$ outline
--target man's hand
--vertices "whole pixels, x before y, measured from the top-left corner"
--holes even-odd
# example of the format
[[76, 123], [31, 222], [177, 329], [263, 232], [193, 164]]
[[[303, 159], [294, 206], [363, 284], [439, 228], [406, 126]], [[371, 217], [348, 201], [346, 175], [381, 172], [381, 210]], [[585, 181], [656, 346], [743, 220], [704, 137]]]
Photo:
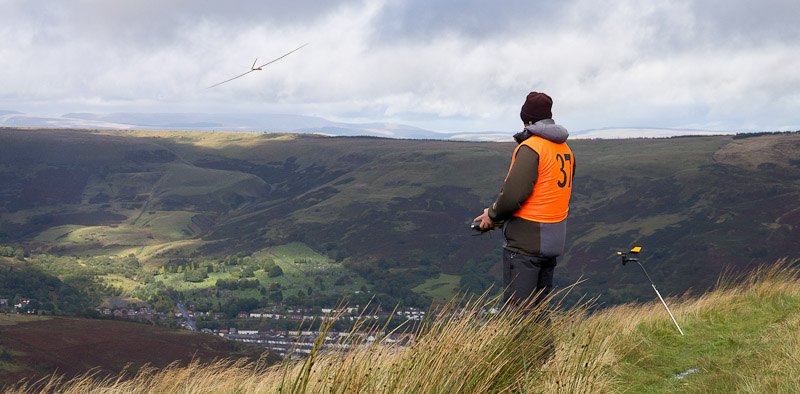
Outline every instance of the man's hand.
[[486, 208], [483, 213], [483, 214], [477, 217], [473, 220], [475, 222], [479, 221], [481, 222], [480, 227], [482, 230], [486, 230], [491, 228], [494, 226], [494, 222], [489, 218], [488, 212], [488, 208]]

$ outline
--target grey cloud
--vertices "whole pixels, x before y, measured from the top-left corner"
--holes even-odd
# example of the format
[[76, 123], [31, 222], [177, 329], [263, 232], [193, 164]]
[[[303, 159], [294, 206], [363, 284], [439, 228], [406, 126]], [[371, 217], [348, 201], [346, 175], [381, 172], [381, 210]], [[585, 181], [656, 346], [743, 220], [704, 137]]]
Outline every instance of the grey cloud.
[[[640, 48], [642, 54], [657, 56], [667, 56], [677, 53], [696, 52], [701, 53], [722, 48], [731, 48], [739, 50], [763, 47], [767, 44], [800, 41], [800, 25], [795, 21], [800, 13], [800, 2], [785, 0], [766, 0], [762, 1], [740, 0], [687, 0], [671, 2], [638, 2], [639, 12], [629, 23], [630, 34], [649, 34], [644, 41], [647, 43]], [[621, 0], [618, 4], [626, 3]]]
[[496, 2], [481, 0], [444, 0], [438, 1], [410, 0], [408, 1], [390, 1], [381, 10], [375, 21], [376, 41], [389, 42], [404, 40], [414, 41], [427, 39], [443, 33], [455, 33], [473, 39], [485, 39], [503, 35], [523, 34], [527, 31], [556, 24], [565, 3], [544, 1], [524, 1], [520, 0]]
[[127, 1], [79, 0], [67, 3], [58, 1], [39, 1], [35, 2], [11, 0], [10, 4], [3, 5], [0, 9], [5, 16], [1, 20], [19, 28], [36, 30], [38, 39], [55, 43], [61, 40], [97, 40], [130, 47], [155, 47], [167, 45], [178, 40], [185, 29], [204, 23], [217, 26], [231, 35], [259, 26], [277, 29], [292, 25], [307, 26], [312, 29], [315, 20], [348, 3], [344, 0], [244, 1], [228, 2], [212, 0], [149, 0]]
[[763, 0], [759, 1], [745, 0], [697, 0], [692, 3], [692, 10], [699, 26], [697, 33], [705, 38], [722, 43], [740, 44], [746, 42], [753, 44], [763, 44], [776, 41], [800, 40], [800, 24], [797, 20], [800, 15], [800, 2], [789, 0]]

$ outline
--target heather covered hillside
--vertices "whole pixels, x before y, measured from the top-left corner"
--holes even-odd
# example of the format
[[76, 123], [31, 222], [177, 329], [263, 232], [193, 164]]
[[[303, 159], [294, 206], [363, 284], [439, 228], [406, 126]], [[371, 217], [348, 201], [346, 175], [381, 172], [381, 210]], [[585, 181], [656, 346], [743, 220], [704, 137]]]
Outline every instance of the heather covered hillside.
[[152, 368], [164, 368], [171, 364], [185, 366], [194, 361], [207, 363], [223, 359], [242, 359], [252, 363], [260, 360], [267, 364], [275, 364], [280, 358], [255, 345], [243, 344], [204, 334], [128, 322], [67, 317], [35, 316], [20, 314], [2, 314], [0, 318], [0, 387], [13, 385], [21, 381], [33, 382], [53, 374], [69, 379], [91, 371], [99, 377], [115, 376], [123, 372], [133, 374]]
[[[75, 263], [99, 256], [135, 256], [143, 273], [151, 276], [168, 263], [185, 265], [233, 255], [258, 257], [259, 251], [293, 243], [307, 247], [342, 269], [340, 285], [323, 284], [330, 298], [347, 288], [372, 290], [386, 304], [403, 303], [425, 307], [434, 299], [448, 299], [460, 287], [479, 292], [499, 280], [498, 253], [502, 237], [496, 232], [476, 238], [468, 228], [469, 221], [491, 202], [501, 185], [513, 147], [510, 143], [453, 142], [257, 133], [4, 129], [0, 130], [0, 177], [4, 186], [0, 201], [0, 245], [16, 245], [33, 258], [42, 253], [76, 258]], [[618, 264], [613, 252], [640, 244], [645, 248], [641, 257], [664, 293], [676, 295], [688, 290], [706, 291], [725, 267], [746, 269], [784, 257], [796, 257], [800, 246], [800, 134], [778, 134], [619, 140], [571, 140], [578, 163], [568, 233], [568, 250], [555, 279], [561, 287], [585, 278], [573, 294], [601, 295], [600, 303], [609, 304], [653, 297], [639, 273]], [[125, 282], [124, 289], [132, 289], [136, 283]]]

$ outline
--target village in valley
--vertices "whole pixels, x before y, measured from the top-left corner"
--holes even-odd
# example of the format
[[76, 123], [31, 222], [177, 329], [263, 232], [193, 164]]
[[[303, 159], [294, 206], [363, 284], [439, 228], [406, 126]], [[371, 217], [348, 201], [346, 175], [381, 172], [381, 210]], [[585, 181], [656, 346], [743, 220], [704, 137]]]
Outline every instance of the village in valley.
[[[182, 328], [241, 342], [259, 345], [282, 357], [301, 357], [311, 351], [319, 335], [326, 335], [321, 343], [323, 347], [358, 341], [369, 343], [375, 340], [404, 343], [412, 339], [411, 330], [426, 317], [426, 310], [407, 305], [389, 309], [375, 304], [374, 295], [364, 287], [363, 280], [354, 281], [346, 277], [352, 274], [331, 259], [298, 242], [264, 251], [227, 257], [212, 262], [170, 262], [150, 274], [135, 256], [88, 258], [60, 257], [36, 253], [21, 256], [20, 260], [30, 264], [52, 266], [69, 273], [81, 268], [113, 265], [123, 267], [118, 273], [104, 276], [106, 284], [96, 287], [104, 291], [101, 305], [81, 309], [81, 316], [103, 319], [124, 320], [153, 325]], [[38, 298], [17, 297], [0, 299], [0, 313], [39, 315], [58, 314], [53, 305]], [[334, 302], [342, 295], [308, 301], [324, 293], [311, 287], [351, 293], [350, 302], [365, 301], [361, 304], [332, 307], [323, 303]], [[205, 274], [196, 281], [191, 275], [198, 272]], [[124, 283], [133, 283], [133, 288], [123, 290]], [[291, 294], [284, 298], [283, 292]]]
[[[259, 345], [282, 357], [301, 357], [309, 353], [322, 333], [318, 330], [320, 324], [329, 320], [342, 321], [351, 326], [356, 325], [364, 329], [342, 331], [330, 330], [324, 334], [323, 347], [334, 346], [346, 346], [342, 342], [349, 342], [357, 337], [359, 342], [371, 343], [376, 340], [376, 335], [380, 335], [388, 343], [407, 343], [413, 339], [413, 334], [408, 332], [412, 326], [389, 333], [374, 330], [377, 322], [385, 322], [391, 319], [400, 322], [420, 322], [426, 317], [426, 311], [412, 307], [392, 312], [384, 311], [381, 307], [367, 308], [354, 306], [337, 308], [320, 308], [317, 314], [312, 308], [290, 308], [282, 311], [270, 310], [243, 312], [238, 313], [234, 322], [245, 322], [288, 321], [298, 328], [291, 330], [264, 328], [257, 329], [232, 327], [219, 329], [202, 328], [198, 330], [193, 319], [225, 320], [221, 313], [198, 312], [183, 310], [173, 313], [160, 312], [148, 307], [114, 308], [95, 308], [101, 317], [112, 319], [125, 319], [154, 324], [174, 324], [182, 328], [219, 336], [234, 341]], [[32, 308], [36, 300], [22, 299], [16, 302], [5, 298], [0, 300], [0, 313], [29, 314], [38, 314], [39, 310]]]
[[[202, 319], [223, 320], [224, 316], [220, 313], [196, 312], [179, 307], [180, 311], [170, 315], [147, 308], [96, 308], [97, 312], [104, 316], [151, 322], [167, 322], [171, 318], [176, 319], [176, 324], [180, 327], [222, 337], [230, 340], [259, 345], [282, 357], [301, 357], [309, 353], [322, 333], [312, 328], [326, 321], [343, 321], [349, 326], [360, 327], [364, 329], [341, 331], [332, 330], [324, 333], [323, 347], [342, 344], [358, 337], [360, 341], [370, 343], [376, 340], [375, 335], [385, 336], [386, 332], [377, 332], [373, 329], [378, 321], [384, 322], [390, 319], [401, 322], [413, 322], [422, 321], [426, 315], [426, 311], [412, 307], [392, 312], [384, 311], [381, 307], [367, 308], [354, 306], [337, 308], [321, 308], [318, 315], [312, 308], [290, 308], [279, 312], [276, 308], [261, 311], [241, 312], [237, 314], [235, 323], [247, 322], [288, 321], [298, 328], [291, 330], [264, 328], [257, 329], [232, 327], [217, 329], [203, 328], [198, 330], [193, 319]], [[402, 329], [390, 333], [383, 339], [390, 343], [406, 343], [414, 338], [412, 334]]]

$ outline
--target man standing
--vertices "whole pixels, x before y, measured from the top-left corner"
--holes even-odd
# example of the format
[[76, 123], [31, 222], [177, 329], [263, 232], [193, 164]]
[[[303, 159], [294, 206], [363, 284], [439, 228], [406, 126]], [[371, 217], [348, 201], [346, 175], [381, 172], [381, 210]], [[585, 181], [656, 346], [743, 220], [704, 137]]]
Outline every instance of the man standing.
[[510, 305], [520, 305], [533, 296], [535, 305], [546, 297], [552, 288], [554, 269], [564, 249], [566, 232], [566, 222], [575, 166], [575, 158], [566, 143], [568, 132], [564, 127], [556, 124], [551, 117], [552, 99], [544, 93], [531, 92], [527, 97], [520, 114], [525, 127], [523, 131], [513, 136], [518, 145], [513, 154], [510, 168], [498, 197], [475, 221], [480, 221], [480, 228], [486, 230], [494, 227], [496, 223], [503, 222], [502, 228], [505, 239], [503, 256], [504, 298]]

